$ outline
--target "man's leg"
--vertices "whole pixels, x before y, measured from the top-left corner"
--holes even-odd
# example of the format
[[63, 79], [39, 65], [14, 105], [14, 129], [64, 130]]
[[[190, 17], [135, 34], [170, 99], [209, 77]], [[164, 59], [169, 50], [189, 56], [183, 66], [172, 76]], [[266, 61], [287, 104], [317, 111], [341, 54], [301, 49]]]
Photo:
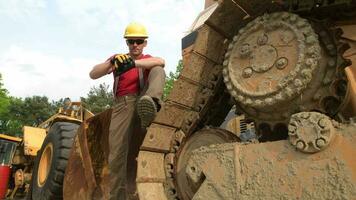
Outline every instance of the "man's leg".
[[163, 93], [165, 82], [165, 72], [163, 68], [161, 67], [155, 67], [151, 69], [148, 78], [148, 87], [146, 92], [144, 93], [147, 95], [151, 97], [156, 99], [161, 100]]
[[129, 148], [129, 143], [132, 131], [134, 124], [133, 122], [135, 114], [135, 106], [136, 98], [132, 97], [131, 99], [123, 100], [116, 105], [113, 110], [112, 115], [109, 131], [109, 158], [110, 180], [110, 200], [127, 200], [127, 188], [126, 190], [127, 178], [126, 174], [127, 172], [127, 159]]
[[140, 99], [137, 106], [137, 111], [140, 118], [142, 127], [147, 128], [153, 120], [157, 111], [160, 109], [162, 101], [161, 100], [163, 93], [165, 82], [165, 72], [163, 68], [161, 67], [155, 67], [150, 70], [150, 72], [148, 78], [148, 84], [144, 94], [146, 94], [140, 98]]

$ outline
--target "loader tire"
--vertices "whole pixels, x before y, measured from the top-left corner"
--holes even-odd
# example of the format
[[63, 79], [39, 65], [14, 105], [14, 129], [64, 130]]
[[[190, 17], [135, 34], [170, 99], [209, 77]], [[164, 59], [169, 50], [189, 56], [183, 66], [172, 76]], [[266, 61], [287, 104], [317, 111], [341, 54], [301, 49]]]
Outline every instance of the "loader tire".
[[34, 165], [32, 180], [32, 199], [37, 200], [46, 200], [63, 199], [63, 182], [65, 171], [73, 142], [75, 136], [79, 125], [73, 123], [65, 122], [55, 122], [51, 127], [43, 143], [41, 148], [38, 152]]

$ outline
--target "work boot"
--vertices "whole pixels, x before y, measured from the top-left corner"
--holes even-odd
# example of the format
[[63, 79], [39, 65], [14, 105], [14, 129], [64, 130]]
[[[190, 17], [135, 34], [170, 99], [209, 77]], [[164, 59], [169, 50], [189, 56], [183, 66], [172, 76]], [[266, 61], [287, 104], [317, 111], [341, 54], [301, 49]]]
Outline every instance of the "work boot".
[[139, 117], [141, 120], [141, 124], [142, 128], [145, 128], [149, 126], [154, 119], [156, 115], [157, 110], [157, 106], [155, 102], [150, 96], [144, 95], [139, 100], [137, 104], [137, 110]]

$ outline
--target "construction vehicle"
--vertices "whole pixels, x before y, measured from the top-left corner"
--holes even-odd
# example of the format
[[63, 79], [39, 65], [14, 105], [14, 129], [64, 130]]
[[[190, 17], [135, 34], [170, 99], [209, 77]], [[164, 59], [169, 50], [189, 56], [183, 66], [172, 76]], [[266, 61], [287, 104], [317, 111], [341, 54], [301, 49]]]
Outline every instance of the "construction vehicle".
[[[142, 142], [136, 141], [139, 151], [136, 163], [136, 152], [129, 153], [129, 193], [137, 193], [140, 200], [192, 199], [356, 199], [356, 126], [355, 122], [356, 110], [356, 0], [317, 0], [303, 1], [281, 0], [276, 1], [258, 0], [219, 0], [206, 2], [208, 6], [196, 19], [189, 34], [182, 39], [183, 59], [183, 69], [164, 105], [147, 131]], [[108, 151], [108, 134], [112, 109], [109, 109], [81, 123], [76, 134], [64, 175], [63, 187], [46, 188], [40, 184], [32, 192], [33, 199], [53, 199], [60, 196], [64, 199], [108, 199], [109, 190]], [[238, 134], [219, 127], [233, 106], [237, 116], [244, 115], [235, 123], [249, 123], [240, 127]], [[238, 137], [247, 130], [257, 136], [243, 141]]]
[[11, 173], [11, 167], [13, 162], [13, 158], [17, 147], [22, 140], [21, 138], [9, 136], [4, 134], [0, 134], [0, 199], [4, 199], [6, 196], [8, 192], [8, 186]]
[[2, 163], [1, 167], [0, 199], [6, 198], [13, 199], [16, 197], [23, 197], [30, 193], [40, 185], [44, 188], [49, 187], [53, 187], [53, 181], [58, 181], [59, 174], [61, 173], [61, 165], [65, 165], [66, 159], [68, 159], [70, 149], [73, 141], [73, 137], [82, 121], [83, 121], [94, 115], [82, 106], [81, 102], [72, 102], [67, 97], [64, 102], [64, 106], [59, 108], [57, 113], [36, 127], [26, 126], [23, 127], [23, 138], [13, 137], [0, 134], [0, 146], [1, 152], [0, 156]]

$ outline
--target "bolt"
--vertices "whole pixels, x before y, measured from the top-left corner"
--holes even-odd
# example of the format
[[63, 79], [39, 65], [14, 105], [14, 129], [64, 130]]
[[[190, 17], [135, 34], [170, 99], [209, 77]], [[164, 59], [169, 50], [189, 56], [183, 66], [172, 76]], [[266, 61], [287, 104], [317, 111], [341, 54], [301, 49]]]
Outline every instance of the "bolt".
[[293, 96], [294, 92], [290, 87], [286, 87], [284, 91], [286, 96], [291, 97]]
[[289, 14], [285, 12], [284, 12], [281, 17], [283, 20], [287, 19], [289, 16]]
[[242, 95], [238, 95], [237, 98], [238, 101], [240, 102], [244, 101], [244, 97]]
[[[246, 29], [242, 28], [238, 31], [240, 35], [244, 33], [246, 31], [244, 30]], [[248, 23], [246, 26], [246, 27], [251, 26], [251, 23]]]
[[230, 54], [230, 52], [227, 52], [225, 55], [225, 59], [229, 58]]
[[299, 28], [301, 28], [305, 26], [306, 24], [307, 23], [303, 20], [301, 20], [297, 22], [298, 29]]
[[316, 60], [312, 58], [308, 58], [306, 61], [306, 65], [310, 67], [316, 64]]
[[325, 118], [321, 118], [318, 122], [318, 125], [322, 128], [328, 127], [327, 126], [328, 124], [326, 119]]
[[308, 55], [312, 55], [317, 52], [317, 47], [313, 46], [307, 50], [307, 53]]
[[247, 105], [251, 105], [253, 103], [251, 99], [246, 99], [245, 104]]
[[262, 101], [260, 100], [256, 100], [255, 103], [255, 105], [259, 107], [260, 106], [262, 105]]
[[326, 146], [326, 142], [325, 139], [321, 138], [318, 138], [316, 141], [316, 145], [318, 148], [322, 148]]
[[306, 43], [308, 44], [311, 44], [315, 42], [316, 40], [316, 39], [314, 35], [310, 35], [312, 36], [308, 36], [306, 39]]
[[302, 112], [300, 115], [300, 117], [304, 119], [308, 119], [310, 116], [311, 115], [307, 112]]
[[296, 15], [291, 15], [290, 20], [292, 23], [296, 21], [297, 19]]
[[223, 74], [223, 75], [227, 75], [228, 71], [228, 69], [227, 68], [223, 68], [223, 72], [222, 70]]
[[236, 42], [238, 40], [238, 36], [237, 35], [233, 37], [233, 41]]
[[301, 87], [303, 84], [301, 80], [299, 79], [295, 79], [294, 81], [294, 85], [298, 87]]
[[175, 193], [175, 189], [171, 188], [170, 190], [169, 188], [169, 193], [170, 195], [174, 195]]
[[234, 89], [232, 92], [231, 90], [231, 95], [234, 97], [238, 96], [237, 95], [237, 93]]
[[295, 124], [289, 124], [288, 127], [288, 134], [291, 135], [296, 135], [296, 132], [297, 128]]
[[228, 60], [226, 60], [222, 63], [224, 64], [222, 65], [226, 67], [228, 64], [229, 63]]
[[266, 98], [265, 101], [267, 105], [272, 105], [273, 103], [273, 99], [271, 98]]
[[304, 142], [302, 140], [298, 140], [300, 141], [297, 141], [296, 145], [297, 149], [302, 150], [304, 150], [306, 146]]
[[231, 50], [232, 49], [234, 45], [231, 43], [230, 43], [228, 47], [228, 50]]
[[239, 52], [241, 56], [246, 56], [250, 54], [251, 53], [250, 46], [250, 45], [246, 43], [244, 44], [240, 47], [240, 48]]
[[266, 44], [268, 40], [268, 36], [266, 34], [262, 34], [264, 35], [259, 36], [257, 40], [257, 44], [261, 46]]
[[275, 100], [279, 101], [284, 99], [281, 93], [279, 93], [275, 95]]
[[248, 78], [252, 76], [253, 72], [252, 68], [250, 67], [248, 67], [244, 69], [242, 75], [244, 78]]
[[173, 165], [171, 164], [167, 164], [166, 167], [167, 170], [172, 170], [173, 169]]
[[276, 65], [277, 69], [281, 69], [280, 70], [285, 68], [288, 62], [287, 58], [281, 57], [283, 58], [279, 58], [276, 63]]

